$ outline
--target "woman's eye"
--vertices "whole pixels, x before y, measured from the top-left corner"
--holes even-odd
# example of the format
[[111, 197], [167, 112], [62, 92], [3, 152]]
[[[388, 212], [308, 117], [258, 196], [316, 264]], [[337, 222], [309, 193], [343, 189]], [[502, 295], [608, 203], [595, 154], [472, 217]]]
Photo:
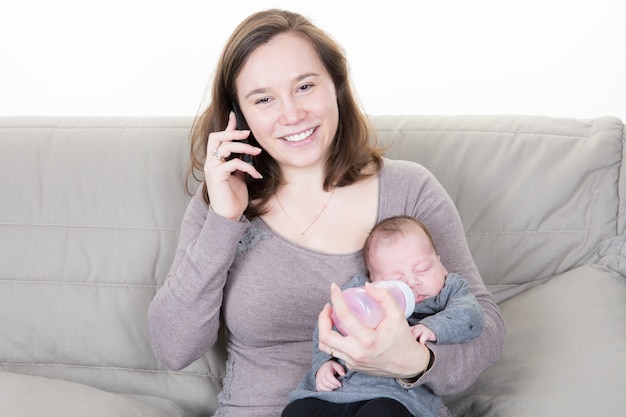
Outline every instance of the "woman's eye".
[[300, 92], [301, 91], [306, 91], [312, 88], [313, 86], [313, 84], [306, 84], [299, 87]]
[[263, 104], [269, 102], [270, 99], [266, 97], [259, 99], [255, 101], [255, 104]]

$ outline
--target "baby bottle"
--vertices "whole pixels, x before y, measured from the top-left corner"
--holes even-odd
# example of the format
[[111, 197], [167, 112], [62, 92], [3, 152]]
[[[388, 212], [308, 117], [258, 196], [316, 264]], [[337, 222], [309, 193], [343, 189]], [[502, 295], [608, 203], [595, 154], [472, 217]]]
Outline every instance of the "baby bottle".
[[[344, 297], [349, 308], [359, 319], [366, 327], [375, 328], [384, 317], [384, 312], [380, 303], [370, 297], [363, 286], [359, 287], [349, 288], [343, 291]], [[388, 288], [399, 306], [404, 312], [406, 318], [410, 317], [414, 310], [415, 300], [414, 294], [408, 285], [401, 281], [397, 280], [391, 280], [389, 281], [375, 281], [372, 285], [383, 288]], [[338, 319], [333, 310], [332, 319], [334, 324], [341, 334], [347, 336], [349, 333]]]

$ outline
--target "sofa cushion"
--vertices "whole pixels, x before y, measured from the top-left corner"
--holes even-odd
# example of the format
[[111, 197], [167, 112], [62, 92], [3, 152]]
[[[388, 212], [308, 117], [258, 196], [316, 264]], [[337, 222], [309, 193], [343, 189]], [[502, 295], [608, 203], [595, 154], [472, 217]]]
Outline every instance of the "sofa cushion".
[[502, 359], [482, 374], [474, 385], [463, 393], [446, 399], [455, 415], [488, 417], [549, 416], [587, 417], [616, 415], [616, 410], [626, 410], [626, 396], [623, 391], [626, 386], [626, 307], [626, 279], [610, 269], [595, 265], [586, 265], [558, 276], [541, 285], [502, 303], [501, 310], [507, 324], [507, 339]]
[[84, 385], [68, 381], [4, 372], [0, 372], [0, 415], [15, 417], [86, 417], [180, 417], [184, 415], [182, 409], [172, 402], [164, 399], [147, 397], [141, 398], [107, 392]]

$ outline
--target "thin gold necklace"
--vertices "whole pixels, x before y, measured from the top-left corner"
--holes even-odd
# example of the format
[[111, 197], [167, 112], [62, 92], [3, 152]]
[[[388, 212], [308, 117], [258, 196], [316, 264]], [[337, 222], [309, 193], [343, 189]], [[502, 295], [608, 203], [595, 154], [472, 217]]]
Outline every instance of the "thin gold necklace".
[[315, 217], [312, 221], [304, 230], [300, 230], [298, 227], [288, 214], [281, 202], [277, 192], [275, 195], [278, 203], [285, 216], [294, 229], [302, 236], [312, 227], [321, 216], [323, 214], [335, 192], [336, 188], [334, 187], [331, 192], [330, 195], [319, 213]]

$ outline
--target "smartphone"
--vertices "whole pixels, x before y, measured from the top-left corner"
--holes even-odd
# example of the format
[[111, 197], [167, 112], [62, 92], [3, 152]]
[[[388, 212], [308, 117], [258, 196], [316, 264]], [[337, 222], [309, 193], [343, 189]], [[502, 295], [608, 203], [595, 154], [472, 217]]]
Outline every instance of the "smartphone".
[[[235, 115], [236, 119], [236, 128], [239, 130], [247, 130], [248, 126], [238, 105], [233, 100], [232, 105], [232, 109]], [[240, 158], [249, 164], [253, 165], [253, 160], [251, 155], [247, 154], [240, 154], [237, 153], [229, 155], [231, 156], [227, 159]], [[249, 137], [240, 141], [243, 143], [248, 144], [250, 139], [253, 138], [252, 133], [250, 133]]]

